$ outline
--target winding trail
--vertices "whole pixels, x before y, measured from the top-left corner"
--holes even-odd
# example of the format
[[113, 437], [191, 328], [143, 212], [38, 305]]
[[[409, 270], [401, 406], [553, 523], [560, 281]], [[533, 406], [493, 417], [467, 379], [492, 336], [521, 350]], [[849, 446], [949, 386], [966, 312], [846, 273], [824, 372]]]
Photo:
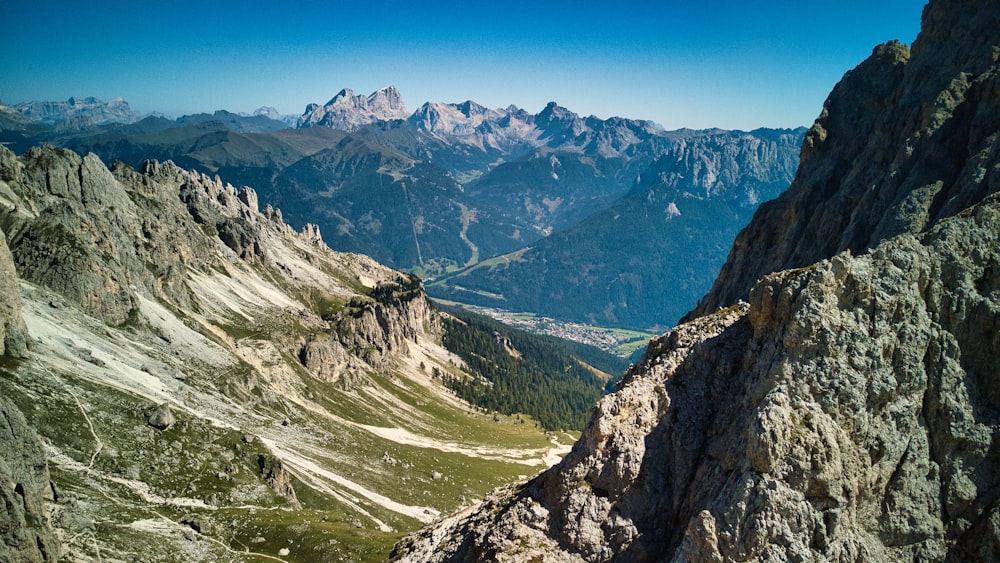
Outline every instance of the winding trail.
[[91, 456], [88, 466], [92, 470], [97, 457], [104, 448], [104, 444], [97, 434], [90, 418], [86, 410], [82, 404], [77, 394], [67, 387], [64, 389], [73, 397], [85, 420], [89, 430], [95, 442], [95, 449]]

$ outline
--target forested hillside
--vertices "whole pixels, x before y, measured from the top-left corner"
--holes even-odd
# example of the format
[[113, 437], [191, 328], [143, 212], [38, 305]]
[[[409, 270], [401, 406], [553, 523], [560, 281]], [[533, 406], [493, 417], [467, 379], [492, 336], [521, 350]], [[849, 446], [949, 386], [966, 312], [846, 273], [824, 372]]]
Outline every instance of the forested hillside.
[[[592, 347], [587, 356], [590, 363], [582, 361], [579, 350], [572, 351], [559, 339], [524, 332], [472, 313], [451, 309], [451, 317], [445, 316], [443, 344], [450, 351], [461, 357], [476, 378], [456, 377], [440, 371], [435, 372], [460, 397], [485, 409], [507, 415], [521, 413], [532, 416], [547, 430], [569, 429], [580, 430], [585, 423], [590, 409], [601, 396], [607, 380], [623, 371], [625, 361]], [[608, 374], [592, 364], [599, 363], [601, 368], [611, 370]]]

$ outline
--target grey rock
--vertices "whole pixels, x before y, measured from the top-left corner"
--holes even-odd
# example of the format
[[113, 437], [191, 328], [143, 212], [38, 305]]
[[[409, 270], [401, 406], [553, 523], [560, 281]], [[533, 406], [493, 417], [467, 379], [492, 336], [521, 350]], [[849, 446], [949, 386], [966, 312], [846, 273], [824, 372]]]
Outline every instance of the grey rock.
[[984, 528], [1000, 469], [987, 453], [999, 437], [990, 408], [1000, 375], [991, 356], [1000, 345], [996, 329], [1000, 276], [989, 267], [1000, 258], [1000, 198], [993, 196], [974, 208], [969, 216], [947, 220], [921, 240], [909, 235], [895, 238], [858, 257], [845, 253], [811, 267], [768, 275], [751, 291], [751, 301], [682, 326], [652, 342], [643, 363], [630, 372], [619, 392], [602, 400], [582, 437], [564, 461], [520, 490], [501, 491], [467, 519], [452, 525], [458, 539], [435, 543], [420, 535], [399, 547], [412, 560], [482, 560], [490, 553], [509, 553], [513, 559], [534, 554], [518, 546], [550, 543], [553, 560], [579, 554], [587, 561], [864, 559], [881, 560], [967, 558], [973, 549], [993, 553], [1000, 537]]
[[[30, 198], [36, 213], [30, 217], [7, 215], [9, 244], [20, 276], [35, 283], [51, 288], [72, 302], [82, 304], [86, 310], [115, 324], [124, 322], [136, 305], [130, 286], [133, 272], [142, 271], [143, 267], [135, 255], [133, 239], [138, 237], [135, 207], [125, 191], [98, 159], [92, 155], [82, 159], [73, 152], [47, 148], [29, 150], [22, 158], [23, 174], [19, 177], [2, 178]], [[91, 268], [93, 262], [98, 259], [105, 265], [102, 269]]]
[[70, 151], [44, 147], [31, 149], [20, 158], [0, 147], [0, 184], [3, 198], [16, 201], [15, 209], [0, 206], [0, 227], [5, 231], [18, 276], [59, 293], [68, 304], [117, 326], [136, 318], [139, 292], [189, 309], [195, 307], [187, 282], [187, 272], [221, 268], [221, 261], [231, 259], [219, 250], [226, 246], [246, 262], [266, 259], [261, 225], [279, 232], [292, 232], [286, 225], [270, 223], [252, 207], [256, 200], [252, 191], [239, 192], [215, 178], [179, 169], [172, 163], [146, 162], [139, 172], [121, 164], [110, 172], [94, 154], [82, 158]]
[[294, 509], [301, 509], [301, 505], [298, 500], [292, 484], [291, 478], [280, 459], [269, 454], [259, 454], [257, 458], [259, 473], [261, 477], [271, 488], [276, 493], [286, 498], [290, 506]]
[[42, 445], [19, 409], [0, 394], [0, 561], [16, 563], [29, 562], [56, 561], [60, 553], [60, 544], [51, 527], [48, 503], [52, 501], [48, 469]]
[[298, 353], [299, 362], [315, 377], [347, 389], [364, 384], [371, 369], [388, 375], [394, 366], [394, 356], [408, 353], [410, 344], [421, 334], [438, 332], [441, 326], [432, 313], [425, 295], [418, 282], [406, 275], [397, 275], [394, 280], [381, 283], [372, 293], [373, 298], [359, 297], [351, 299], [344, 311], [323, 317], [330, 321], [331, 331], [312, 335], [301, 343]]
[[249, 187], [244, 187], [238, 194], [237, 198], [249, 208], [251, 212], [255, 214], [259, 212], [259, 200], [256, 191]]
[[180, 523], [189, 527], [194, 531], [200, 534], [210, 534], [214, 526], [208, 518], [201, 516], [188, 514], [180, 519]]
[[689, 319], [743, 299], [754, 282], [770, 272], [805, 266], [845, 250], [858, 254], [898, 234], [923, 232], [998, 189], [997, 172], [989, 165], [996, 157], [996, 115], [1000, 112], [994, 49], [998, 15], [969, 0], [932, 1], [925, 11], [922, 30], [912, 49], [893, 41], [875, 48], [870, 58], [845, 75], [829, 96], [820, 115], [806, 137], [795, 182], [776, 200], [763, 204], [748, 227], [738, 236], [730, 256], [715, 283]]
[[15, 357], [23, 357], [27, 352], [28, 332], [21, 315], [21, 300], [20, 289], [12, 255], [7, 245], [4, 233], [0, 229], [0, 295], [4, 296], [0, 304], [0, 356], [5, 354]]
[[408, 115], [399, 92], [392, 85], [377, 91], [368, 96], [356, 95], [349, 89], [344, 89], [324, 105], [310, 104], [297, 122], [297, 127], [302, 128], [319, 126], [352, 131], [365, 124], [396, 119], [406, 119]]
[[220, 220], [216, 225], [219, 239], [241, 258], [251, 262], [265, 255], [264, 247], [260, 241], [260, 232], [256, 226], [242, 218], [226, 218]]
[[150, 411], [147, 415], [147, 423], [154, 428], [160, 430], [164, 430], [168, 428], [176, 422], [176, 419], [168, 403], [163, 403]]
[[88, 515], [78, 513], [73, 510], [68, 510], [64, 509], [59, 513], [58, 520], [58, 527], [75, 532], [81, 532], [87, 530], [96, 530], [96, 523], [93, 517]]

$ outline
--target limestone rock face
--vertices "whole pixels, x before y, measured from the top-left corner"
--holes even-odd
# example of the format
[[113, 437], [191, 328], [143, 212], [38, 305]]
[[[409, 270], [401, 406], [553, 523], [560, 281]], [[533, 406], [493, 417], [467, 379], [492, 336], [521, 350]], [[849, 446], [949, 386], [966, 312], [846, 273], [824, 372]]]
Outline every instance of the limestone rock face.
[[60, 545], [52, 530], [43, 500], [52, 500], [52, 492], [44, 452], [38, 438], [28, 425], [22, 413], [6, 397], [0, 396], [0, 560], [10, 563], [56, 561], [60, 554]]
[[921, 233], [1000, 188], [1000, 177], [994, 168], [998, 147], [996, 135], [1000, 104], [996, 49], [1000, 12], [973, 1], [934, 1], [925, 9], [921, 33], [911, 49], [895, 42], [876, 47], [871, 57], [845, 76], [829, 96], [819, 117], [805, 138], [797, 177], [788, 190], [775, 200], [761, 205], [750, 225], [739, 235], [716, 283], [688, 319], [745, 298], [750, 287], [765, 274], [783, 269], [801, 267], [848, 249], [858, 254], [890, 237], [905, 233]]
[[1000, 348], [1000, 273], [1000, 198], [992, 196], [963, 215], [945, 221], [921, 238], [903, 234], [858, 257], [846, 252], [807, 268], [768, 275], [751, 290], [751, 301], [689, 323], [652, 342], [644, 362], [632, 370], [618, 392], [602, 400], [581, 439], [562, 463], [519, 490], [506, 491], [473, 515], [400, 545], [405, 560], [487, 560], [501, 554], [513, 561], [540, 555], [553, 560], [619, 561], [786, 560], [990, 560], [1000, 556], [995, 490], [1000, 461], [992, 453], [1000, 436], [996, 407], [1000, 384], [994, 351]]
[[394, 86], [388, 86], [377, 91], [368, 96], [356, 95], [349, 89], [344, 89], [324, 105], [310, 104], [296, 124], [300, 128], [320, 126], [348, 131], [352, 131], [365, 124], [396, 119], [404, 119], [408, 117], [403, 100]]
[[[31, 150], [21, 159], [24, 171], [3, 178], [22, 199], [17, 205], [28, 210], [28, 215], [8, 215], [4, 225], [20, 276], [31, 281], [48, 285], [58, 292], [83, 304], [88, 309], [116, 324], [123, 322], [135, 305], [129, 286], [132, 282], [130, 274], [142, 268], [135, 256], [131, 240], [139, 236], [135, 205], [97, 157], [80, 158], [75, 153], [48, 148]], [[93, 268], [92, 256], [101, 256], [107, 265], [104, 269]]]
[[44, 147], [31, 149], [19, 159], [3, 147], [0, 152], [0, 202], [6, 201], [6, 207], [0, 210], [0, 227], [5, 231], [18, 273], [24, 279], [53, 289], [94, 316], [115, 325], [126, 322], [137, 308], [137, 291], [159, 296], [185, 307], [190, 306], [190, 294], [184, 283], [190, 270], [205, 270], [221, 264], [214, 244], [219, 241], [241, 259], [251, 262], [265, 257], [262, 228], [288, 228], [268, 221], [256, 211], [257, 197], [247, 189], [242, 192], [202, 174], [181, 170], [172, 163], [147, 162], [139, 172], [121, 164], [110, 171], [94, 154], [82, 158], [71, 151]]
[[380, 373], [389, 374], [396, 358], [409, 352], [409, 344], [425, 333], [440, 334], [440, 323], [432, 313], [418, 280], [411, 278], [393, 282], [385, 282], [376, 286], [370, 299], [354, 299], [349, 302], [346, 311], [331, 318], [334, 330], [324, 333], [314, 334], [301, 345], [298, 356], [303, 366], [317, 378], [350, 388], [364, 381], [366, 372], [373, 369]]
[[23, 356], [27, 350], [28, 333], [21, 315], [21, 300], [16, 271], [14, 265], [13, 258], [7, 245], [4, 233], [0, 229], [0, 295], [6, 296], [0, 305], [0, 356], [6, 354], [17, 357]]
[[942, 0], [925, 8], [923, 32], [912, 50], [887, 43], [841, 81], [806, 140], [798, 178], [788, 194], [762, 210], [734, 246], [726, 269], [691, 321], [652, 341], [642, 362], [629, 371], [616, 393], [601, 400], [579, 442], [561, 463], [523, 485], [497, 491], [483, 503], [400, 542], [393, 557], [412, 561], [804, 561], [997, 560], [1000, 556], [1000, 509], [995, 492], [1000, 485], [1000, 368], [995, 359], [1000, 346], [1000, 60], [1000, 8], [970, 2]]

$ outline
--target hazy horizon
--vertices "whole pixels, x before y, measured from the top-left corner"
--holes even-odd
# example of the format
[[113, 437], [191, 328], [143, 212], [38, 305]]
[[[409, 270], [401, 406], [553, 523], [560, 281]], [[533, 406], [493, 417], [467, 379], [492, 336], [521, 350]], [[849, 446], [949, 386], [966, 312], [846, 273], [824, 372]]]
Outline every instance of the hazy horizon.
[[423, 4], [396, 1], [332, 6], [310, 0], [279, 8], [259, 2], [173, 3], [102, 2], [84, 7], [66, 2], [47, 3], [45, 11], [19, 0], [5, 6], [8, 22], [17, 22], [2, 34], [0, 99], [6, 104], [93, 96], [107, 101], [122, 96], [134, 110], [176, 116], [220, 110], [247, 113], [266, 105], [284, 114], [301, 114], [308, 103], [325, 103], [344, 87], [365, 95], [391, 84], [398, 89], [410, 113], [425, 102], [457, 103], [470, 100], [491, 108], [514, 105], [536, 114], [551, 100], [581, 115], [616, 116], [655, 121], [665, 127], [744, 129], [809, 126], [819, 113], [824, 99], [842, 75], [867, 57], [875, 45], [894, 39], [910, 44], [918, 33], [923, 0], [896, 0], [874, 4], [856, 1], [839, 4], [835, 11], [791, 2], [744, 3], [709, 1], [694, 6], [681, 2], [618, 2], [613, 10], [601, 3], [508, 3], [501, 7], [443, 2]]

